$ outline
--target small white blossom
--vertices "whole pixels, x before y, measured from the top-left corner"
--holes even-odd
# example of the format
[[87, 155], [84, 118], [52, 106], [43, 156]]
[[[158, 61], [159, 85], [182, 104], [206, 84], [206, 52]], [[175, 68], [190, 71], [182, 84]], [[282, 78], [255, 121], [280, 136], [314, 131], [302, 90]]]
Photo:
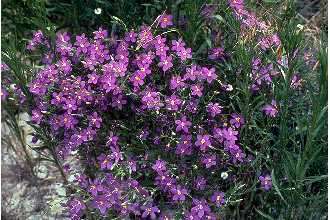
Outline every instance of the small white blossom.
[[228, 178], [228, 173], [226, 172], [222, 172], [221, 174], [221, 178], [225, 180], [226, 179]]
[[100, 8], [96, 8], [94, 11], [94, 12], [96, 15], [100, 15], [102, 13], [102, 9]]

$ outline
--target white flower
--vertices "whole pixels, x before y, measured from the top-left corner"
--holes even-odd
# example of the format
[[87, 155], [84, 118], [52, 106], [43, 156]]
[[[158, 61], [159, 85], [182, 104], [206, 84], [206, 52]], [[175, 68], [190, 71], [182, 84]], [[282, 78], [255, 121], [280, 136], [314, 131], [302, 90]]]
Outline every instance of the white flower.
[[227, 86], [226, 91], [232, 91], [233, 90], [233, 86], [229, 84], [227, 85], [228, 87]]
[[228, 178], [228, 173], [226, 172], [222, 172], [221, 174], [221, 178], [225, 180], [226, 179]]
[[96, 15], [100, 15], [102, 13], [102, 9], [100, 8], [96, 8], [94, 11], [94, 12]]

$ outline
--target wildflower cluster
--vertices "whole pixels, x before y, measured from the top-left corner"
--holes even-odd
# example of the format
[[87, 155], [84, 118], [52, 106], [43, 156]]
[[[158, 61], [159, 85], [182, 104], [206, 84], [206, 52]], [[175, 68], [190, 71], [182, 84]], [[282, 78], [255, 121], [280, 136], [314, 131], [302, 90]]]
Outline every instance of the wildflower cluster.
[[[219, 173], [226, 182], [229, 174], [223, 171], [237, 168], [251, 162], [251, 158], [240, 142], [240, 134], [247, 122], [243, 114], [234, 110], [228, 97], [234, 88], [214, 63], [227, 61], [226, 50], [222, 47], [214, 47], [210, 49], [208, 57], [211, 62], [196, 62], [192, 48], [188, 47], [185, 41], [175, 33], [164, 34], [167, 29], [173, 25], [173, 15], [162, 13], [151, 26], [145, 25], [136, 30], [130, 30], [117, 40], [113, 40], [106, 29], [100, 28], [91, 35], [85, 34], [73, 36], [66, 32], [57, 33], [53, 48], [50, 44], [51, 40], [40, 31], [35, 33], [27, 48], [32, 52], [41, 47], [47, 51], [42, 56], [43, 69], [36, 74], [29, 86], [29, 91], [33, 96], [34, 107], [31, 111], [31, 122], [47, 131], [61, 161], [65, 163], [70, 156], [78, 157], [83, 167], [80, 171], [69, 168], [69, 173], [75, 173], [74, 191], [65, 205], [71, 219], [80, 219], [90, 212], [96, 215], [159, 219], [170, 219], [174, 215], [167, 209], [180, 210], [174, 214], [187, 219], [218, 219], [219, 209], [227, 204], [226, 188], [209, 174]], [[279, 74], [274, 65], [256, 56], [252, 61], [249, 88], [252, 94], [263, 93], [271, 88], [274, 80]], [[242, 31], [247, 28], [256, 28], [263, 31], [267, 30], [267, 26], [244, 8], [243, 1], [228, 1], [234, 15], [242, 24]], [[278, 49], [281, 44], [278, 34], [268, 34], [259, 38], [258, 46], [260, 53]], [[280, 113], [279, 104], [270, 96], [270, 104], [266, 104], [260, 110], [273, 119]], [[266, 191], [271, 190], [272, 182], [270, 175], [259, 176], [260, 186]], [[291, 88], [297, 89], [302, 84], [299, 75], [295, 74], [291, 81]], [[17, 87], [16, 92], [24, 103], [24, 95]], [[7, 90], [2, 90], [2, 100], [8, 98]], [[35, 139], [43, 139], [42, 135], [35, 133]], [[210, 8], [204, 14], [213, 13]], [[1, 68], [7, 70], [6, 65]], [[281, 57], [278, 62], [283, 62]]]
[[[141, 185], [143, 181], [139, 171], [149, 172], [153, 170], [154, 184], [173, 204], [187, 201], [193, 199], [193, 205], [187, 216], [193, 214], [200, 217], [213, 216], [208, 203], [204, 198], [193, 198], [192, 184], [177, 177], [178, 172], [186, 172], [190, 169], [178, 164], [177, 170], [172, 169], [178, 160], [191, 160], [193, 164], [201, 164], [207, 169], [216, 169], [221, 155], [223, 161], [234, 164], [245, 161], [245, 154], [238, 144], [239, 130], [244, 124], [244, 118], [236, 112], [232, 114], [219, 103], [203, 100], [217, 89], [221, 89], [216, 69], [211, 66], [200, 66], [191, 60], [192, 52], [182, 39], [169, 39], [161, 34], [154, 34], [151, 26], [142, 26], [139, 32], [130, 31], [123, 39], [116, 42], [109, 42], [107, 30], [100, 29], [93, 33], [93, 38], [89, 38], [84, 34], [76, 36], [73, 43], [68, 33], [57, 33], [56, 48], [56, 58], [42, 69], [28, 87], [35, 98], [36, 106], [32, 111], [32, 122], [41, 126], [48, 126], [52, 135], [58, 142], [57, 153], [64, 160], [76, 150], [87, 160], [88, 167], [97, 170], [91, 178], [82, 173], [76, 175], [76, 180], [88, 196], [81, 198], [74, 197], [68, 201], [67, 207], [72, 218], [78, 218], [83, 215], [86, 205], [99, 210], [101, 215], [107, 215], [110, 209], [119, 215], [141, 215], [143, 219], [148, 216], [153, 219], [161, 212], [152, 194]], [[220, 206], [225, 203], [225, 194], [215, 190], [208, 200], [211, 205]], [[160, 26], [164, 28], [171, 24], [170, 17], [163, 15], [160, 19]], [[120, 170], [130, 171], [120, 179], [113, 176]], [[165, 154], [173, 154], [168, 159]], [[207, 188], [199, 186], [200, 190]], [[198, 111], [206, 112], [201, 115]]]

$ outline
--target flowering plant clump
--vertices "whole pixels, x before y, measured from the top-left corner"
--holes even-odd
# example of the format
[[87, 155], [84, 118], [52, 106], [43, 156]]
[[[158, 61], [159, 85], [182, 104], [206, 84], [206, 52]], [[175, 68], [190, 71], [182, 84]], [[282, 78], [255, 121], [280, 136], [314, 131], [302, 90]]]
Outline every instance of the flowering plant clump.
[[[174, 23], [172, 14], [163, 13], [150, 25], [143, 25], [135, 30], [129, 30], [115, 38], [105, 28], [100, 28], [89, 35], [84, 33], [75, 36], [65, 32], [58, 32], [54, 41], [40, 30], [36, 32], [26, 48], [31, 52], [42, 51], [43, 68], [35, 74], [28, 87], [32, 97], [31, 121], [36, 131], [33, 141], [47, 141], [54, 151], [58, 165], [63, 163], [67, 174], [74, 174], [74, 180], [68, 183], [69, 193], [67, 202], [63, 205], [71, 219], [83, 219], [91, 215], [100, 217], [150, 219], [219, 219], [223, 208], [233, 203], [238, 198], [236, 193], [240, 188], [231, 187], [232, 182], [246, 180], [246, 173], [240, 175], [239, 170], [248, 169], [254, 159], [249, 146], [242, 144], [241, 135], [249, 122], [247, 112], [242, 112], [234, 103], [232, 93], [237, 87], [218, 64], [226, 64], [232, 60], [231, 53], [227, 48], [217, 46], [210, 48], [206, 60], [196, 59], [194, 51], [175, 29], [171, 29]], [[266, 93], [267, 101], [255, 109], [267, 120], [275, 120], [281, 112], [281, 105], [272, 92], [274, 83], [281, 75], [276, 65], [286, 66], [282, 56], [276, 57], [275, 63], [263, 58], [263, 54], [271, 54], [280, 50], [281, 42], [279, 35], [271, 31], [266, 24], [244, 8], [243, 1], [235, 0], [228, 4], [234, 18], [241, 23], [241, 34], [245, 36], [250, 28], [258, 31], [255, 56], [249, 62], [251, 72], [248, 78], [247, 92], [252, 96]], [[272, 175], [260, 173], [270, 172], [261, 166], [259, 171], [251, 174], [263, 193], [272, 189]], [[22, 104], [27, 100], [19, 86], [12, 89], [2, 87], [2, 100], [6, 100], [9, 92], [13, 92]], [[301, 87], [302, 83], [299, 73], [295, 73], [290, 80], [290, 88], [295, 90]], [[68, 161], [73, 157], [80, 162], [79, 170]], [[211, 17], [212, 11], [208, 8], [203, 11], [204, 16]], [[2, 65], [2, 71], [8, 71], [8, 66]]]
[[[206, 186], [210, 188], [216, 187], [211, 195], [203, 195], [203, 190], [194, 190], [195, 182], [190, 182], [195, 172], [200, 174], [217, 171], [219, 162], [232, 166], [245, 162], [245, 153], [238, 144], [239, 130], [244, 124], [244, 117], [223, 107], [223, 103], [212, 102], [216, 94], [227, 92], [215, 68], [209, 65], [201, 66], [191, 60], [192, 50], [186, 47], [182, 39], [168, 38], [163, 34], [154, 32], [150, 26], [143, 26], [136, 32], [130, 31], [123, 39], [116, 42], [109, 42], [107, 30], [100, 29], [93, 33], [93, 38], [89, 38], [84, 34], [75, 37], [75, 42], [71, 42], [68, 33], [58, 33], [56, 43], [57, 59], [50, 62], [36, 76], [29, 87], [36, 100], [36, 108], [32, 110], [32, 121], [41, 126], [48, 125], [52, 136], [59, 141], [57, 152], [64, 161], [76, 149], [85, 158], [88, 167], [96, 171], [91, 178], [82, 172], [75, 177], [80, 189], [86, 192], [86, 196], [79, 199], [75, 197], [68, 202], [68, 210], [73, 219], [83, 215], [86, 206], [99, 210], [101, 215], [107, 215], [110, 210], [118, 215], [135, 215], [155, 219], [161, 212], [159, 203], [155, 201], [158, 196], [174, 206], [183, 206], [179, 203], [194, 204], [186, 212], [186, 216], [197, 216], [201, 218], [216, 218], [210, 207], [219, 207], [225, 204], [225, 195], [215, 184]], [[160, 19], [160, 27], [165, 28], [171, 24], [169, 15], [162, 15]], [[39, 45], [43, 37], [39, 30], [29, 45]], [[147, 189], [153, 185], [157, 188], [151, 190]], [[201, 167], [192, 168], [197, 165]]]
[[[75, 181], [78, 188], [65, 205], [72, 219], [79, 219], [90, 209], [102, 216], [138, 216], [155, 220], [157, 216], [166, 219], [166, 209], [180, 207], [185, 219], [216, 219], [215, 210], [226, 204], [226, 195], [218, 180], [214, 180], [207, 174], [218, 172], [225, 166], [230, 167], [242, 166], [249, 161], [239, 142], [239, 132], [245, 121], [242, 115], [228, 107], [228, 103], [216, 98], [220, 94], [225, 95], [231, 91], [231, 85], [222, 80], [221, 71], [209, 64], [200, 65], [192, 59], [192, 49], [187, 47], [183, 39], [165, 35], [161, 30], [173, 24], [171, 15], [163, 14], [156, 20], [157, 26], [142, 26], [139, 30], [127, 32], [121, 40], [110, 41], [107, 30], [100, 28], [90, 38], [85, 34], [73, 36], [65, 32], [56, 34], [55, 54], [46, 53], [43, 62], [45, 66], [35, 77], [29, 86], [29, 91], [34, 95], [35, 107], [32, 111], [32, 122], [46, 129], [57, 143], [56, 152], [63, 161], [75, 151], [79, 151], [79, 156], [85, 163], [85, 169], [76, 174]], [[47, 37], [40, 31], [36, 31], [27, 48], [32, 51], [39, 47], [50, 48]], [[269, 68], [263, 74], [252, 87], [255, 91], [263, 82], [270, 83]], [[264, 108], [265, 113], [272, 117], [276, 116], [277, 111], [272, 103]], [[223, 49], [214, 48], [211, 52], [210, 59], [216, 59], [224, 53]], [[268, 40], [262, 40], [262, 49], [268, 49], [271, 45]], [[270, 188], [264, 177], [262, 183], [266, 190]]]

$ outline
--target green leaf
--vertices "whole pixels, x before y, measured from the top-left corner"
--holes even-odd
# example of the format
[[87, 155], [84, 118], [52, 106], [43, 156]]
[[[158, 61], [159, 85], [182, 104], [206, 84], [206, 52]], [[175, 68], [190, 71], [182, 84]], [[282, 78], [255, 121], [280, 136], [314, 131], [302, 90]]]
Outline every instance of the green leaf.
[[221, 22], [221, 23], [225, 23], [225, 19], [221, 16], [219, 15], [215, 15], [211, 17], [214, 18]]
[[274, 171], [273, 169], [271, 174], [272, 178], [272, 183], [276, 191], [280, 197], [284, 202], [287, 206], [288, 204], [286, 200], [285, 200], [280, 191], [275, 177]]
[[265, 218], [270, 220], [274, 220], [274, 218], [273, 218], [267, 214], [266, 214], [259, 210], [255, 208], [255, 209], [259, 214]]

